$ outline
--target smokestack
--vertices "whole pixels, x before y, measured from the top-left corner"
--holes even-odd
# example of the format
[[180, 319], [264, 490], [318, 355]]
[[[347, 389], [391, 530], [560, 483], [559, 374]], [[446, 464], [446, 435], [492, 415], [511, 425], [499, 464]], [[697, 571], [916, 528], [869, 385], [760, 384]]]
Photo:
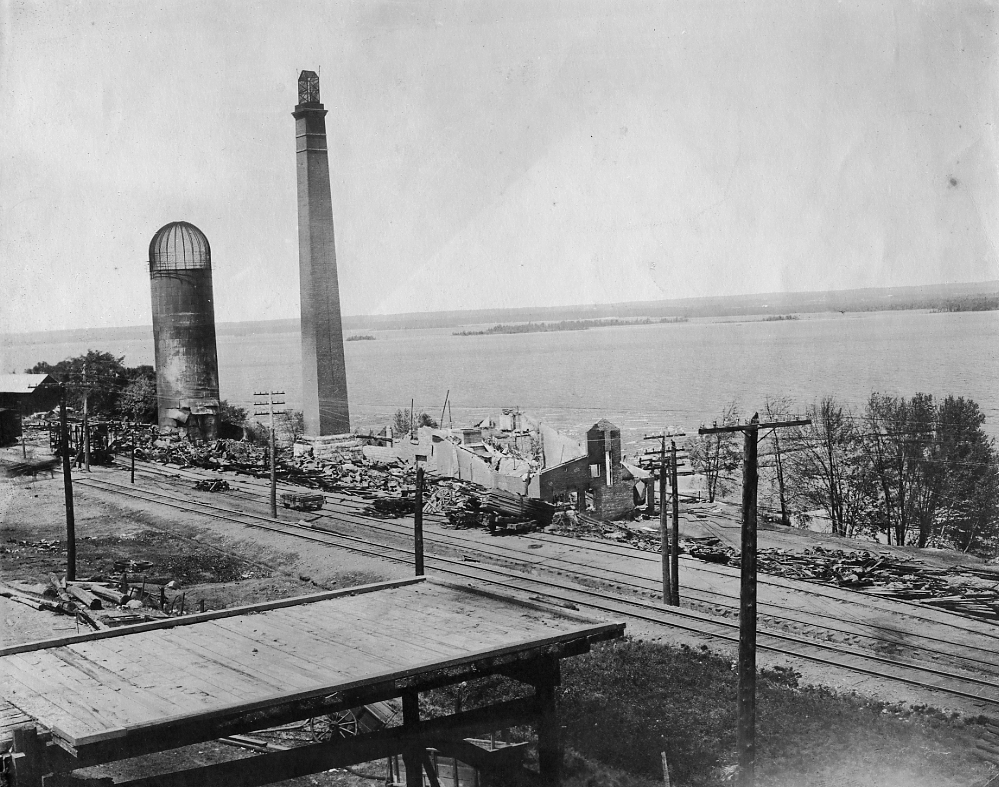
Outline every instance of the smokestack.
[[158, 423], [162, 431], [179, 432], [193, 439], [212, 440], [217, 437], [219, 402], [219, 386], [210, 248], [207, 238], [198, 228], [188, 222], [174, 222], [163, 227], [151, 238], [149, 256], [158, 404]]
[[306, 434], [313, 436], [340, 434], [350, 431], [346, 375], [336, 259], [325, 119], [326, 111], [320, 101], [318, 74], [302, 70], [298, 81], [299, 101], [293, 114], [296, 121], [296, 138], [303, 381], [303, 409]]

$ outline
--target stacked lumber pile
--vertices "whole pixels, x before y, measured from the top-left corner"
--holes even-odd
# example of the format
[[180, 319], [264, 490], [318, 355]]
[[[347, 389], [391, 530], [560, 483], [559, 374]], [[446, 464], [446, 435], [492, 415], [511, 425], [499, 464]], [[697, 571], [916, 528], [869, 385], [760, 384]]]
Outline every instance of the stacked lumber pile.
[[482, 502], [482, 508], [487, 511], [495, 513], [499, 516], [517, 518], [523, 521], [534, 522], [543, 527], [550, 525], [556, 510], [553, 505], [540, 500], [526, 497], [518, 494], [497, 489], [489, 490]]

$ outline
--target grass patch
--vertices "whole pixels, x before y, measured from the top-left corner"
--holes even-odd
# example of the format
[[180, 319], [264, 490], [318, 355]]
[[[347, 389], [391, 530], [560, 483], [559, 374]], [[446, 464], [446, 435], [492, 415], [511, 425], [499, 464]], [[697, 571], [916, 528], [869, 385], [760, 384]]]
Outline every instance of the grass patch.
[[[647, 778], [661, 778], [660, 752], [666, 750], [676, 784], [695, 786], [717, 784], [736, 761], [736, 675], [730, 661], [706, 651], [626, 640], [596, 648], [588, 655], [564, 661], [560, 706], [567, 743], [588, 759]], [[762, 786], [846, 783], [853, 785], [967, 785], [988, 775], [988, 770], [969, 755], [974, 744], [964, 722], [928, 708], [919, 713], [814, 686], [801, 686], [793, 671], [761, 670], [757, 698], [757, 783]]]
[[[661, 751], [666, 751], [674, 786], [699, 787], [726, 783], [736, 761], [736, 700], [737, 676], [730, 661], [711, 652], [628, 639], [595, 647], [588, 655], [563, 660], [559, 701], [566, 756], [566, 784], [585, 787], [662, 784]], [[911, 709], [837, 693], [826, 688], [800, 685], [797, 674], [788, 669], [760, 670], [757, 697], [757, 784], [761, 787], [849, 784], [853, 787], [965, 787], [986, 782], [989, 769], [973, 757], [975, 720], [965, 721], [926, 706]], [[522, 696], [531, 690], [509, 679], [493, 677], [423, 694], [423, 706], [428, 715], [438, 715]], [[532, 740], [532, 728], [510, 730], [508, 740]]]

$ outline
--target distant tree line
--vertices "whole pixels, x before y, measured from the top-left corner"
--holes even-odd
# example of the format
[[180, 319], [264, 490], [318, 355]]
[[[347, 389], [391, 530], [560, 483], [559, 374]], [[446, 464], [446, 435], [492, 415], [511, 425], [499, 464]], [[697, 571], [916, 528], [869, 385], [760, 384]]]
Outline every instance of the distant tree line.
[[[828, 396], [807, 408], [804, 415], [812, 420], [811, 426], [787, 428], [760, 435], [761, 501], [777, 519], [804, 527], [815, 515], [828, 519], [832, 532], [844, 536], [879, 536], [890, 544], [949, 547], [985, 555], [999, 552], [999, 450], [984, 430], [985, 417], [974, 400], [949, 395], [937, 401], [932, 395], [919, 393], [909, 398], [873, 392], [863, 407], [856, 411]], [[688, 449], [694, 469], [704, 475], [710, 501], [735, 489], [741, 480], [742, 434], [713, 434], [689, 438]], [[770, 399], [761, 411], [761, 421], [791, 417], [791, 403], [785, 399]], [[721, 424], [739, 423], [740, 413], [734, 402], [723, 412]]]
[[936, 311], [951, 312], [984, 311], [999, 310], [999, 294], [994, 295], [971, 295], [961, 298], [949, 299], [941, 306]]

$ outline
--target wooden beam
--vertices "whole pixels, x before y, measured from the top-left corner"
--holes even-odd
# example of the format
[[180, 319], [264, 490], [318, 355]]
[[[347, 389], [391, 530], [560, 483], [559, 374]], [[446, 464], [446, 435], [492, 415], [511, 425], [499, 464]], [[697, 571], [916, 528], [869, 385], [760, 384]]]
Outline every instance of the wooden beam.
[[[406, 787], [423, 787], [423, 778], [422, 773], [424, 757], [426, 753], [426, 749], [414, 745], [402, 750], [406, 776]], [[418, 693], [414, 691], [407, 691], [402, 694], [403, 722], [403, 729], [410, 734], [419, 728], [420, 716], [419, 712]]]
[[207, 621], [254, 613], [263, 612], [342, 597], [354, 596], [422, 582], [423, 578], [402, 579], [295, 597], [203, 613], [133, 625], [109, 630], [25, 643], [0, 649], [0, 657], [38, 650], [52, 648], [115, 637], [126, 636], [147, 631], [191, 625]]
[[453, 737], [461, 738], [495, 729], [532, 723], [538, 709], [534, 697], [514, 700], [445, 717], [418, 722], [413, 728], [394, 727], [335, 742], [319, 743], [202, 767], [149, 776], [116, 783], [116, 787], [202, 787], [207, 784], [223, 784], [227, 787], [257, 787], [274, 782], [371, 761], [402, 753], [411, 748], [426, 748], [432, 740]]
[[503, 746], [495, 749], [487, 749], [466, 739], [439, 739], [430, 742], [431, 747], [437, 749], [443, 756], [455, 758], [472, 767], [483, 770], [501, 769], [513, 765], [518, 765], [522, 760], [527, 746], [526, 742]]
[[561, 772], [562, 756], [556, 699], [556, 690], [560, 680], [559, 661], [551, 658], [544, 666], [544, 673], [537, 684], [536, 697], [539, 707], [539, 716], [537, 724], [539, 769], [542, 783], [549, 787], [559, 787], [561, 780]]

